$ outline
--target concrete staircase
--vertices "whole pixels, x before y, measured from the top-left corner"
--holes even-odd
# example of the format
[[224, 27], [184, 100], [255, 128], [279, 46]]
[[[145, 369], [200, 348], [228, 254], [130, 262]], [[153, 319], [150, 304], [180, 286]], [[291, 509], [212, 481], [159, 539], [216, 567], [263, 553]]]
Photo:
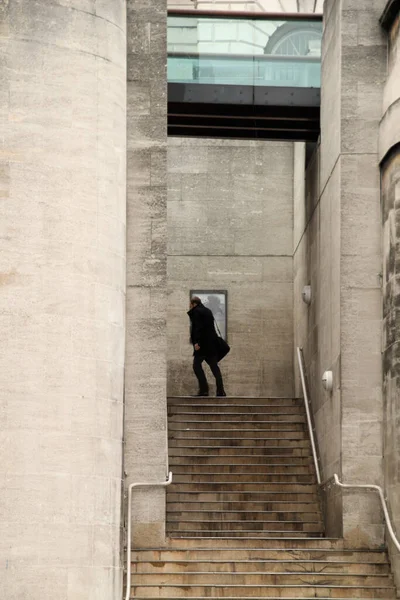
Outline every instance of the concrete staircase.
[[178, 398], [169, 400], [169, 433], [170, 461], [175, 480], [167, 493], [167, 532], [172, 537], [319, 537], [323, 536], [323, 526], [309, 440], [306, 430], [304, 412], [299, 400], [267, 399], [222, 399], [208, 398], [187, 400]]
[[228, 599], [265, 598], [397, 598], [385, 551], [347, 550], [342, 540], [324, 539], [324, 528], [302, 401], [296, 399], [224, 398], [170, 398], [169, 403], [169, 441], [170, 463], [175, 482], [167, 489], [167, 524], [168, 546], [162, 549], [134, 550], [132, 565], [132, 598], [193, 598], [199, 600], [212, 597]]

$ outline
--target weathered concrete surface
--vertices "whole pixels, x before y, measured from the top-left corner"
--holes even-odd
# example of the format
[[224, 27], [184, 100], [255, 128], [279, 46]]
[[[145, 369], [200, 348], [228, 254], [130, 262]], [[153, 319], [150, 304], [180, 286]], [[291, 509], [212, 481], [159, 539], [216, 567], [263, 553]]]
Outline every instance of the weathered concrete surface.
[[[192, 350], [189, 343], [188, 302], [191, 289], [219, 289], [228, 291], [228, 340], [232, 349], [230, 354], [221, 364], [228, 394], [249, 396], [293, 395], [293, 143], [277, 142], [181, 138], [169, 138], [168, 154], [168, 395], [179, 395], [197, 392], [197, 383], [192, 371]], [[208, 381], [214, 385], [211, 373]]]
[[[340, 230], [339, 209], [334, 197], [339, 171], [336, 169], [322, 195], [319, 187], [320, 149], [318, 146], [307, 167], [305, 195], [295, 206], [295, 229], [299, 221], [307, 224], [296, 247], [294, 258], [294, 293], [295, 339], [296, 345], [303, 346], [321, 458], [324, 472], [323, 478], [327, 479], [337, 472], [340, 465], [341, 444], [340, 421], [339, 357], [340, 331], [338, 320], [339, 308], [339, 290], [338, 271]], [[328, 368], [333, 368], [335, 377], [335, 389], [332, 395], [323, 393], [321, 386], [322, 373]], [[311, 285], [312, 301], [310, 307], [302, 302], [301, 293], [304, 285]], [[299, 378], [297, 376], [296, 393], [301, 394]], [[304, 160], [302, 164], [295, 167], [295, 172], [302, 167], [304, 172]], [[331, 533], [339, 534], [340, 530]]]
[[[136, 481], [165, 481], [167, 460], [166, 433], [166, 179], [167, 121], [166, 38], [166, 0], [156, 0], [149, 2], [141, 0], [128, 0], [128, 150], [127, 277], [127, 335], [125, 389], [125, 470], [127, 474], [126, 484]], [[165, 539], [165, 490], [154, 488], [135, 492], [134, 513], [134, 543], [141, 546], [163, 544]]]
[[[340, 33], [341, 29], [340, 2], [326, 2], [324, 16], [324, 37], [322, 47], [322, 68], [321, 145], [315, 149], [306, 169], [304, 198], [299, 197], [295, 205], [295, 231], [304, 224], [302, 235], [295, 239], [294, 270], [295, 344], [303, 347], [323, 472], [322, 477], [324, 481], [340, 470], [341, 452], [340, 342], [340, 241], [341, 237], [340, 216], [340, 163], [338, 159], [340, 152], [340, 131], [341, 97], [337, 88], [340, 77], [342, 54]], [[341, 505], [334, 490], [326, 486], [323, 494], [325, 509], [327, 534], [334, 536], [342, 534]], [[332, 394], [324, 393], [321, 382], [322, 374], [327, 368], [334, 371], [334, 390]], [[304, 285], [311, 285], [312, 302], [309, 307], [301, 301], [301, 292]], [[301, 171], [302, 165], [295, 165], [295, 171]], [[297, 376], [296, 386], [299, 391], [299, 380]]]
[[0, 3], [0, 110], [1, 284], [0, 307], [2, 338], [0, 365], [0, 597], [9, 600], [85, 600], [97, 598], [112, 600], [121, 597], [120, 530], [122, 453], [125, 269], [125, 178], [126, 132], [125, 3], [121, 0], [87, 1], [12, 0]]
[[[382, 214], [383, 236], [383, 324], [382, 339], [383, 361], [384, 429], [384, 455], [385, 489], [395, 530], [399, 535], [400, 527], [400, 464], [398, 427], [400, 415], [400, 391], [399, 366], [400, 360], [399, 295], [399, 247], [400, 231], [399, 227], [400, 187], [400, 155], [398, 147], [400, 140], [400, 131], [398, 125], [398, 109], [400, 102], [399, 72], [400, 68], [400, 40], [399, 36], [400, 14], [393, 24], [389, 33], [389, 50], [388, 73], [384, 92], [383, 115], [380, 130], [380, 158], [385, 158], [382, 164]], [[397, 585], [400, 586], [400, 555], [390, 542], [389, 547]]]
[[400, 14], [393, 23], [388, 34], [389, 41], [388, 46], [389, 51], [388, 62], [388, 70], [383, 95], [382, 118], [379, 134], [379, 157], [381, 161], [391, 148], [400, 141], [400, 121], [399, 117], [400, 105], [400, 47], [399, 38]]
[[[311, 163], [308, 170], [305, 209], [310, 219], [295, 256], [295, 299], [304, 283], [311, 281], [315, 306], [299, 309], [301, 322], [308, 321], [308, 327], [298, 326], [297, 343], [304, 344], [312, 391], [313, 404], [325, 479], [339, 471], [345, 481], [357, 483], [382, 483], [382, 414], [380, 338], [380, 283], [379, 276], [381, 257], [379, 213], [379, 174], [377, 141], [385, 64], [385, 41], [379, 26], [380, 2], [364, 4], [349, 0], [331, 0], [325, 3], [325, 23], [323, 47], [320, 167]], [[382, 519], [377, 498], [371, 495], [362, 498], [352, 493], [343, 497], [343, 533], [349, 543], [380, 544], [383, 538]], [[321, 387], [322, 372], [332, 368], [334, 376], [334, 392], [328, 395]], [[340, 511], [341, 504], [338, 498], [326, 497], [330, 514]], [[308, 330], [310, 334], [304, 343], [299, 338]], [[314, 200], [309, 204], [309, 189]], [[342, 516], [338, 513], [335, 522], [339, 522]], [[318, 153], [313, 160], [318, 163]], [[362, 500], [363, 510], [358, 509]]]
[[[382, 459], [382, 380], [381, 357], [381, 283], [379, 277], [381, 269], [380, 184], [377, 144], [386, 64], [386, 40], [378, 21], [386, 1], [377, 1], [367, 5], [351, 0], [343, 0], [342, 6], [341, 133], [341, 256], [340, 269], [341, 291], [340, 303], [341, 339], [342, 453], [342, 474], [344, 481], [382, 483], [383, 478]], [[355, 543], [380, 544], [383, 538], [382, 518], [378, 499], [370, 494], [367, 498], [351, 493], [343, 497], [343, 523], [345, 536]]]
[[[383, 228], [383, 318], [383, 366], [385, 410], [384, 431], [385, 485], [391, 513], [395, 530], [399, 532], [400, 522], [400, 515], [399, 496], [400, 488], [399, 467], [400, 461], [398, 447], [399, 399], [399, 361], [400, 333], [398, 325], [399, 303], [399, 295], [398, 254], [397, 250], [399, 235], [400, 165], [400, 158], [397, 152], [392, 158], [384, 163], [382, 175], [382, 206]], [[399, 577], [400, 558], [392, 547], [391, 558]]]

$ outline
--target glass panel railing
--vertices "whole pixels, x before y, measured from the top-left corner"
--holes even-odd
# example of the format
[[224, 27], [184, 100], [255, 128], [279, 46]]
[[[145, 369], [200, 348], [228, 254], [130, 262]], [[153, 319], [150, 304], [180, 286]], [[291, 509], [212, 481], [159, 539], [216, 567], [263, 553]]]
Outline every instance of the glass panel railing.
[[211, 55], [206, 56], [174, 55], [168, 55], [168, 82], [232, 85], [262, 86], [299, 87], [320, 88], [320, 61], [315, 59], [309, 60], [289, 58], [277, 60], [271, 57], [247, 57]]
[[190, 15], [192, 16], [168, 16], [168, 82], [261, 86], [299, 87], [320, 88], [322, 23], [318, 20], [309, 21], [303, 20], [247, 19]]

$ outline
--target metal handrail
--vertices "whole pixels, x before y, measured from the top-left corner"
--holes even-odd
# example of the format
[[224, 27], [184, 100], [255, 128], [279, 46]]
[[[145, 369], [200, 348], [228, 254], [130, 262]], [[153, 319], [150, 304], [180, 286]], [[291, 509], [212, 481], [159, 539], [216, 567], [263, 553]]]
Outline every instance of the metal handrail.
[[[340, 481], [336, 472], [333, 476], [334, 484], [342, 488], [349, 489], [366, 489], [378, 492], [382, 507], [387, 528], [390, 536], [397, 550], [400, 552], [400, 543], [396, 536], [393, 528], [382, 488], [380, 486], [373, 484], [345, 484]], [[321, 485], [321, 479], [314, 436], [311, 419], [305, 375], [302, 354], [302, 349], [298, 347], [297, 352], [302, 386], [306, 410], [307, 420], [312, 448], [313, 458], [316, 471], [318, 484]]]
[[168, 423], [168, 414], [166, 414], [166, 418], [165, 419], [166, 423], [165, 430], [165, 446], [166, 466], [166, 471], [165, 471], [167, 478], [170, 472], [169, 463], [169, 444]]
[[237, 60], [238, 59], [249, 62], [260, 62], [307, 63], [321, 63], [321, 56], [293, 56], [264, 54], [248, 54], [248, 55], [236, 53], [220, 53], [172, 51], [168, 51], [168, 58], [201, 59], [210, 59]]
[[126, 589], [126, 593], [125, 600], [129, 600], [131, 596], [130, 597], [131, 579], [131, 560], [132, 526], [132, 493], [134, 488], [141, 487], [165, 487], [169, 486], [172, 482], [172, 472], [169, 472], [167, 480], [163, 482], [138, 482], [130, 484], [128, 490], [128, 516], [127, 539], [127, 561], [126, 559], [127, 566], [126, 570], [127, 576]]
[[316, 472], [317, 480], [318, 484], [321, 485], [321, 476], [318, 461], [316, 446], [312, 424], [309, 405], [309, 400], [308, 396], [303, 362], [302, 357], [302, 349], [299, 347], [297, 347], [297, 353], [299, 365], [302, 386], [307, 419], [308, 426], [310, 438], [312, 449], [313, 459]]
[[400, 543], [397, 538], [392, 526], [391, 521], [384, 496], [382, 488], [380, 486], [372, 484], [345, 484], [340, 481], [336, 472], [333, 477], [335, 484], [340, 487], [350, 489], [350, 488], [367, 489], [371, 489], [378, 492], [382, 507], [386, 524], [391, 538], [398, 551], [400, 552]]

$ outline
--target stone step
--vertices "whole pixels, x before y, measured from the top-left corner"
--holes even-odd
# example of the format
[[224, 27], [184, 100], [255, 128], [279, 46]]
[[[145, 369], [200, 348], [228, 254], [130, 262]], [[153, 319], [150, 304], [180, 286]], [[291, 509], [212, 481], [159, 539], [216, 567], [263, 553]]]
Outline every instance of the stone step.
[[168, 397], [167, 403], [169, 408], [177, 406], [205, 406], [214, 405], [220, 407], [239, 405], [244, 407], [255, 406], [291, 406], [304, 406], [304, 400], [299, 398], [281, 397], [239, 397], [235, 396], [220, 398], [214, 396], [204, 397], [199, 397], [184, 396], [180, 397]]
[[313, 514], [319, 512], [320, 508], [317, 502], [312, 503], [275, 501], [270, 502], [254, 501], [230, 501], [230, 498], [226, 501], [208, 502], [187, 501], [183, 503], [181, 502], [171, 502], [167, 495], [167, 511], [170, 513], [179, 512], [208, 511], [214, 514], [224, 515], [228, 511], [245, 513], [260, 512], [291, 512], [300, 514], [309, 513]]
[[[212, 540], [203, 539], [182, 541], [171, 538], [167, 539], [166, 544], [168, 549], [187, 550], [195, 549], [200, 553], [204, 551], [223, 550], [247, 551], [257, 549], [257, 551], [286, 550], [296, 551], [323, 550], [353, 552], [353, 550], [348, 550], [344, 549], [344, 539], [328, 538], [309, 540], [294, 537], [286, 540], [270, 538], [264, 541], [237, 539], [218, 540], [217, 544]], [[365, 553], [372, 552], [366, 548]], [[357, 548], [357, 552], [361, 551]], [[159, 548], [154, 550], [160, 550]]]
[[314, 475], [309, 474], [285, 473], [287, 474], [277, 473], [215, 473], [207, 474], [198, 473], [178, 474], [174, 472], [173, 480], [175, 484], [188, 483], [198, 484], [205, 483], [227, 483], [231, 482], [238, 483], [251, 483], [256, 484], [277, 483], [287, 484], [291, 483], [296, 484], [315, 484], [316, 480]]
[[171, 489], [171, 485], [167, 492], [167, 502], [176, 502], [184, 504], [189, 501], [193, 501], [201, 503], [206, 503], [219, 501], [230, 502], [251, 502], [249, 503], [260, 502], [265, 503], [286, 501], [287, 502], [318, 503], [318, 498], [315, 492], [305, 492], [259, 491], [260, 490], [246, 492], [229, 489], [222, 491], [195, 491], [176, 489]]
[[255, 412], [246, 411], [240, 412], [228, 412], [228, 407], [226, 411], [201, 411], [175, 412], [171, 411], [169, 418], [170, 423], [188, 422], [193, 423], [201, 423], [205, 421], [220, 422], [240, 422], [245, 421], [250, 423], [264, 421], [291, 422], [302, 423], [306, 422], [303, 409], [302, 407], [296, 407], [288, 411], [283, 412], [281, 407], [278, 412], [271, 407], [271, 411]]
[[[332, 596], [327, 596], [322, 593], [322, 595], [314, 596], [302, 596], [302, 600], [314, 600], [318, 597], [318, 600], [331, 600]], [[137, 597], [130, 596], [130, 600], [159, 600], [159, 596], [155, 596]], [[356, 595], [357, 600], [368, 600], [371, 598], [366, 596], [361, 596], [361, 590], [357, 596]], [[196, 598], [191, 596], [191, 600], [210, 600], [210, 596], [204, 597], [206, 596], [198, 597]], [[269, 596], [269, 600], [281, 600], [283, 596]], [[298, 596], [285, 596], [286, 600], [298, 600]], [[223, 596], [224, 600], [238, 600], [237, 596], [234, 599], [231, 595], [231, 597]], [[262, 597], [252, 596], [252, 600], [264, 600], [265, 596]], [[354, 595], [352, 598], [340, 596], [341, 600], [354, 600]], [[164, 600], [176, 600], [176, 597], [166, 596]], [[392, 596], [382, 596], [382, 600], [391, 600]]]
[[259, 561], [263, 564], [280, 564], [284, 562], [308, 562], [312, 563], [319, 562], [333, 564], [337, 563], [380, 564], [388, 566], [388, 559], [386, 551], [376, 550], [344, 549], [342, 540], [329, 540], [325, 538], [304, 540], [279, 539], [262, 541], [258, 540], [218, 540], [218, 544], [209, 540], [184, 540], [185, 548], [182, 547], [182, 540], [167, 538], [169, 549], [154, 549], [132, 550], [132, 557], [133, 561], [147, 561], [163, 563], [168, 561], [180, 564], [190, 561], [194, 563], [205, 562], [210, 563], [219, 562], [223, 564], [227, 562], [248, 561]]
[[293, 585], [280, 586], [268, 585], [262, 586], [258, 585], [252, 586], [229, 586], [222, 584], [217, 584], [206, 586], [189, 586], [185, 584], [167, 584], [160, 587], [150, 585], [132, 586], [132, 597], [136, 599], [141, 598], [168, 598], [172, 599], [183, 598], [223, 598], [227, 600], [233, 598], [256, 598], [260, 600], [266, 598], [289, 598], [293, 599], [306, 598], [348, 598], [365, 599], [369, 598], [378, 599], [389, 599], [396, 598], [396, 592], [394, 586], [388, 585], [378, 586], [341, 586]]
[[[361, 587], [365, 586], [382, 587], [393, 586], [392, 577], [385, 574], [350, 574], [326, 571], [322, 573], [298, 572], [281, 572], [264, 570], [265, 571], [251, 572], [244, 571], [224, 572], [218, 572], [218, 585], [237, 586], [266, 586], [284, 586], [288, 585], [293, 586], [314, 585], [327, 587], [336, 586], [354, 586]], [[176, 572], [156, 572], [152, 570], [148, 572], [139, 572], [135, 574], [134, 583], [136, 587], [146, 584], [155, 586], [169, 584], [173, 585], [180, 581], [188, 586], [208, 586], [216, 582], [215, 572], [190, 572], [184, 571]]]
[[185, 522], [198, 521], [219, 522], [223, 523], [231, 521], [259, 521], [272, 522], [276, 521], [281, 522], [315, 522], [320, 520], [320, 515], [319, 511], [307, 512], [283, 511], [253, 511], [249, 510], [235, 511], [207, 511], [203, 510], [197, 511], [190, 510], [180, 511], [172, 511], [167, 508], [168, 522]]
[[185, 521], [172, 521], [167, 524], [167, 532], [170, 533], [193, 531], [191, 532], [206, 532], [211, 531], [224, 533], [233, 531], [237, 532], [241, 531], [252, 532], [288, 531], [295, 532], [322, 532], [324, 528], [322, 522], [317, 520], [312, 522], [306, 521], [296, 521], [282, 520], [278, 521], [264, 520], [234, 520], [230, 521], [226, 520], [222, 521], [192, 520]]
[[247, 463], [237, 464], [205, 464], [205, 465], [194, 463], [181, 465], [170, 462], [170, 466], [173, 470], [174, 480], [179, 476], [196, 474], [200, 476], [214, 475], [254, 475], [261, 474], [268, 475], [275, 474], [280, 476], [284, 475], [291, 476], [298, 476], [313, 475], [313, 470], [311, 464], [307, 465], [288, 464], [276, 465], [268, 464], [264, 457], [264, 464], [258, 464]]
[[207, 447], [203, 444], [191, 445], [181, 445], [174, 446], [171, 442], [169, 445], [169, 455], [173, 461], [175, 456], [186, 459], [193, 456], [198, 457], [217, 456], [223, 459], [227, 457], [237, 457], [242, 458], [247, 456], [252, 457], [256, 456], [257, 458], [266, 457], [272, 461], [276, 458], [284, 459], [301, 458], [312, 460], [310, 444], [302, 442], [302, 448], [295, 444], [291, 446], [286, 445], [263, 446], [227, 446], [219, 447], [215, 444]]
[[197, 466], [204, 468], [208, 468], [213, 465], [220, 465], [225, 468], [241, 465], [245, 465], [246, 467], [257, 466], [272, 468], [299, 466], [303, 466], [309, 468], [313, 471], [314, 467], [311, 457], [299, 457], [288, 455], [281, 456], [271, 455], [242, 455], [238, 454], [228, 457], [217, 454], [209, 455], [202, 455], [196, 454], [192, 456], [170, 456], [170, 465], [174, 467], [174, 473], [177, 468], [187, 468]]
[[189, 428], [178, 430], [169, 430], [169, 437], [170, 441], [174, 440], [189, 439], [204, 439], [233, 440], [240, 439], [241, 441], [245, 440], [270, 439], [268, 438], [283, 440], [303, 440], [308, 442], [308, 435], [301, 425], [299, 430], [294, 429], [288, 430], [280, 428], [258, 430], [254, 428], [247, 429], [243, 427], [242, 429], [231, 429]]
[[291, 439], [280, 437], [269, 437], [265, 435], [262, 437], [248, 437], [244, 438], [239, 436], [235, 437], [226, 437], [222, 436], [218, 437], [195, 437], [191, 432], [190, 436], [178, 438], [174, 437], [170, 437], [169, 444], [170, 448], [185, 448], [185, 454], [188, 448], [200, 448], [203, 450], [209, 448], [217, 448], [221, 449], [225, 447], [250, 448], [254, 451], [259, 448], [274, 448], [275, 450], [279, 448], [290, 448], [298, 450], [305, 449], [310, 450], [310, 443], [308, 439], [303, 438], [301, 439], [297, 438]]
[[250, 418], [254, 415], [256, 416], [265, 414], [290, 415], [300, 415], [304, 416], [304, 405], [296, 405], [246, 404], [230, 404], [224, 403], [206, 404], [202, 404], [198, 403], [178, 404], [168, 407], [168, 415], [170, 419], [174, 415], [193, 415], [194, 418], [197, 418], [203, 414], [230, 415], [241, 415]]
[[219, 538], [228, 538], [232, 539], [243, 538], [251, 540], [257, 538], [265, 539], [269, 538], [286, 537], [291, 539], [295, 537], [301, 537], [305, 538], [312, 537], [323, 537], [323, 531], [313, 532], [299, 531], [294, 529], [288, 530], [284, 530], [280, 529], [274, 530], [257, 531], [253, 530], [243, 530], [239, 529], [235, 530], [226, 530], [222, 529], [204, 530], [200, 531], [194, 530], [182, 531], [178, 530], [168, 529], [168, 535], [172, 538], [211, 538], [215, 540]]
[[305, 427], [304, 423], [291, 421], [264, 420], [254, 421], [249, 421], [245, 420], [239, 421], [205, 421], [191, 421], [169, 422], [169, 432], [186, 431], [231, 431], [233, 432], [237, 430], [242, 431], [287, 431], [292, 432], [296, 431], [301, 432], [305, 432]]
[[[320, 596], [321, 592], [316, 596], [302, 596], [302, 600], [315, 600], [316, 597], [319, 600], [331, 600], [331, 596], [324, 595], [323, 590]], [[154, 597], [150, 596], [142, 597], [136, 597], [130, 596], [130, 600], [159, 600], [159, 596]], [[370, 600], [371, 596], [359, 595], [363, 592], [360, 591], [358, 595], [356, 596], [357, 600]], [[191, 600], [210, 600], [210, 596], [206, 597], [191, 597]], [[394, 596], [383, 596], [378, 599], [380, 600], [391, 600]], [[298, 600], [298, 596], [284, 596], [288, 600]], [[231, 597], [223, 596], [224, 600], [238, 600], [238, 597]], [[270, 596], [268, 600], [281, 600], [283, 596], [276, 597]], [[253, 596], [251, 600], [264, 600], [265, 597], [259, 597]], [[353, 598], [340, 596], [341, 600], [354, 600], [354, 595]], [[176, 600], [176, 597], [167, 596], [164, 600]], [[378, 600], [377, 597], [372, 596], [376, 600]]]
[[256, 492], [260, 493], [265, 492], [290, 493], [317, 494], [317, 485], [308, 483], [276, 482], [266, 483], [262, 481], [256, 482], [251, 482], [243, 483], [239, 481], [224, 482], [222, 481], [207, 481], [199, 482], [195, 481], [190, 483], [180, 482], [174, 482], [168, 487], [168, 492], [175, 493], [189, 492], [189, 491], [201, 493], [205, 491], [216, 493], [217, 492], [231, 493], [250, 492]]
[[390, 574], [389, 564], [385, 562], [370, 562], [334, 560], [249, 560], [237, 560], [233, 561], [225, 560], [186, 560], [185, 562], [169, 560], [155, 561], [147, 561], [142, 559], [132, 562], [132, 573], [177, 573], [181, 574], [206, 572], [219, 573], [233, 573], [237, 572], [256, 573], [264, 572], [277, 573], [310, 573], [331, 574], [335, 573], [351, 575], [385, 575]]

